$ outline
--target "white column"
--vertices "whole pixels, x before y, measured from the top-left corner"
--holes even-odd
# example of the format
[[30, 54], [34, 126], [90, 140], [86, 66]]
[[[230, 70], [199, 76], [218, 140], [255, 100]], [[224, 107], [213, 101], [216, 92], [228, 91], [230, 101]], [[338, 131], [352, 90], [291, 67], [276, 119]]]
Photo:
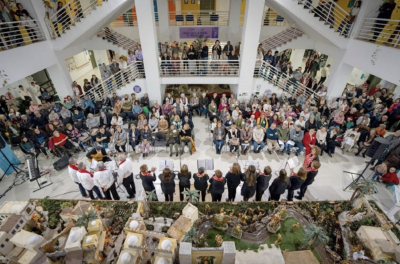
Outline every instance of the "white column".
[[[240, 41], [240, 37], [242, 36], [239, 35], [240, 29], [239, 27], [240, 23], [240, 12], [241, 4], [242, 0], [232, 0], [230, 1], [229, 12], [229, 22], [228, 41], [229, 39], [231, 43], [237, 43]], [[257, 42], [258, 44], [258, 39]]]
[[169, 42], [170, 38], [169, 20], [169, 16], [168, 1], [164, 0], [158, 0], [157, 3], [158, 12], [159, 26], [158, 25], [159, 30], [160, 42], [164, 43], [165, 41]]
[[68, 70], [64, 64], [64, 68], [63, 70], [63, 65], [59, 63], [57, 63], [50, 67], [46, 68], [47, 71], [54, 85], [56, 92], [60, 99], [61, 101], [65, 97], [69, 95], [69, 96], [73, 96], [73, 91], [71, 86], [72, 82], [72, 80], [68, 71]]
[[241, 52], [240, 63], [239, 77], [238, 94], [247, 93], [251, 92], [253, 81], [253, 77], [257, 51], [259, 40], [261, 28], [261, 21], [262, 19], [265, 1], [263, 0], [247, 0], [246, 5], [245, 18], [243, 27]]
[[297, 69], [297, 68], [302, 66], [303, 56], [304, 58], [305, 49], [294, 49], [292, 52], [290, 59], [291, 63], [292, 63], [293, 69]]
[[146, 77], [146, 84], [150, 100], [156, 100], [160, 103], [162, 102], [161, 98], [161, 88], [158, 51], [156, 29], [154, 12], [153, 1], [146, 0], [144, 1], [136, 1], [135, 3], [137, 14], [140, 40], [143, 54], [145, 71]]
[[335, 97], [339, 97], [342, 93], [347, 84], [349, 78], [353, 69], [353, 67], [349, 65], [344, 63], [340, 63], [335, 72], [331, 72], [326, 83], [327, 89], [327, 99], [331, 99]]
[[46, 14], [44, 6], [43, 1], [31, 1], [32, 4], [34, 9], [37, 16], [37, 20], [41, 28], [44, 35], [47, 40], [51, 40], [51, 36], [49, 31], [49, 27], [48, 22], [47, 24], [44, 18], [45, 18]]

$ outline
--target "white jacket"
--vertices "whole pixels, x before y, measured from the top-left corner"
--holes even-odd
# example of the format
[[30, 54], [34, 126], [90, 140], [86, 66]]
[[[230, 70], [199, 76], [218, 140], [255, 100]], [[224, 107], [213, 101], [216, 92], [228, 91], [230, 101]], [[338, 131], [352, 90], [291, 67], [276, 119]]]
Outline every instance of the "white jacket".
[[263, 129], [262, 128], [258, 129], [259, 128], [254, 128], [253, 131], [253, 140], [257, 142], [262, 141], [263, 141], [264, 137], [265, 134]]
[[119, 115], [117, 120], [113, 118], [111, 120], [111, 125], [114, 125], [121, 126], [122, 128], [123, 124], [123, 118], [120, 116]]
[[77, 176], [80, 182], [85, 189], [89, 191], [93, 189], [94, 185], [94, 181], [90, 174], [86, 172], [79, 172], [78, 170], [77, 175]]
[[127, 159], [119, 164], [118, 175], [118, 182], [121, 183], [122, 183], [123, 179], [129, 177], [133, 172], [133, 164], [131, 160], [132, 159], [127, 158]]
[[74, 168], [70, 167], [72, 166], [70, 164], [68, 167], [69, 174], [72, 180], [76, 183], [80, 183], [79, 178], [78, 180], [77, 174], [78, 170]]
[[109, 189], [114, 183], [114, 179], [113, 176], [109, 170], [105, 169], [103, 170], [101, 170], [94, 173], [94, 178], [93, 176], [94, 182], [94, 184], [100, 188], [105, 188]]

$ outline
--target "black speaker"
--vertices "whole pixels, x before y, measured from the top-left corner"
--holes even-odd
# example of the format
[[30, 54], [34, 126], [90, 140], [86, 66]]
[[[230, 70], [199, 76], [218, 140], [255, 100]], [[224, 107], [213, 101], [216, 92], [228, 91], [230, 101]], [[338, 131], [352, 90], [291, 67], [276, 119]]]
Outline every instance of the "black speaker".
[[6, 144], [6, 142], [2, 136], [0, 134], [0, 149], [1, 149], [5, 148]]
[[366, 152], [366, 154], [365, 155], [373, 159], [379, 159], [383, 154], [389, 145], [389, 141], [386, 139], [382, 137], [379, 137], [375, 139], [374, 140]]

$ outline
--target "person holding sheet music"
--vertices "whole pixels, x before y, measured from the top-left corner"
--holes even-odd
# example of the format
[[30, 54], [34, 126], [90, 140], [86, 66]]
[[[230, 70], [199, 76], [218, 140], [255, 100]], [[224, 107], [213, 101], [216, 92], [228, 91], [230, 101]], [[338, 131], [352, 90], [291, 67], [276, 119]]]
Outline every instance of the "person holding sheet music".
[[310, 170], [312, 161], [316, 160], [319, 161], [319, 155], [321, 154], [321, 150], [320, 148], [316, 146], [312, 146], [311, 149], [310, 153], [307, 155], [306, 156], [304, 160], [303, 165], [307, 170], [307, 171]]
[[226, 199], [227, 203], [229, 201], [234, 201], [236, 196], [236, 190], [240, 183], [243, 176], [242, 174], [240, 165], [237, 163], [233, 163], [233, 164], [230, 168], [229, 172], [225, 175], [225, 178], [227, 182], [228, 190], [228, 198]]
[[188, 171], [188, 168], [186, 164], [183, 164], [179, 173], [178, 172], [179, 185], [180, 201], [183, 202], [184, 200], [184, 195], [185, 194], [181, 193], [187, 189], [190, 189], [190, 185], [191, 173], [192, 172]]
[[119, 165], [118, 174], [118, 180], [119, 184], [123, 184], [123, 185], [128, 193], [127, 199], [132, 199], [135, 197], [136, 191], [135, 184], [134, 182], [132, 168], [133, 170], [133, 164], [131, 159], [127, 158], [125, 154], [122, 153], [118, 155], [118, 160], [120, 161]]
[[201, 196], [202, 202], [205, 202], [206, 190], [207, 192], [209, 176], [205, 173], [205, 168], [203, 167], [199, 167], [198, 170], [198, 172], [193, 174], [194, 181], [194, 185], [195, 189], [201, 192]]
[[290, 180], [287, 178], [287, 174], [286, 170], [283, 169], [279, 171], [279, 177], [274, 180], [269, 188], [270, 195], [269, 200], [269, 201], [273, 200], [274, 201], [278, 201], [280, 200], [280, 196], [285, 192], [285, 190], [290, 188], [290, 184], [291, 184]]
[[222, 172], [219, 170], [215, 170], [215, 173], [213, 177], [209, 180], [210, 184], [209, 191], [211, 194], [212, 198], [212, 202], [220, 202], [222, 198], [222, 195], [224, 191], [224, 187], [226, 183], [226, 179], [224, 177], [223, 179]]
[[[150, 192], [154, 190], [155, 190], [154, 181], [156, 181], [156, 176], [155, 174], [156, 168], [154, 167], [151, 168], [151, 171], [148, 171], [148, 168], [146, 164], [143, 164], [140, 168], [140, 178], [142, 181], [142, 185], [145, 192]], [[156, 200], [157, 201], [158, 201], [157, 197]]]
[[250, 126], [246, 125], [240, 132], [240, 136], [242, 155], [246, 155], [250, 148], [250, 146], [253, 136], [253, 132]]
[[298, 193], [298, 196], [295, 196], [293, 197], [299, 200], [302, 200], [309, 185], [311, 185], [314, 181], [314, 180], [318, 173], [318, 171], [321, 165], [319, 161], [317, 160], [315, 160], [311, 162], [311, 167], [307, 169], [307, 175], [306, 179], [302, 185], [301, 184], [300, 191], [296, 193]]
[[214, 144], [216, 148], [216, 154], [221, 154], [221, 152], [222, 148], [225, 143], [225, 141], [226, 133], [221, 121], [219, 121], [218, 120], [217, 125], [214, 129], [213, 134]]
[[169, 131], [168, 129], [167, 139], [168, 137], [167, 142], [169, 146], [170, 150], [170, 157], [172, 157], [173, 153], [173, 147], [175, 147], [175, 151], [176, 155], [177, 158], [179, 153], [180, 139], [179, 132], [172, 123], [170, 127]]
[[175, 174], [166, 166], [163, 171], [162, 174], [159, 175], [159, 178], [161, 182], [161, 189], [165, 196], [165, 200], [166, 202], [171, 201], [173, 201], [173, 195], [175, 192], [175, 183], [174, 178], [175, 180]]
[[[97, 170], [94, 174], [94, 184], [103, 191], [106, 200], [120, 200], [120, 198], [116, 189], [116, 187], [114, 183], [115, 181], [111, 171], [110, 171], [106, 168], [104, 163], [101, 161], [97, 163]], [[112, 197], [111, 199], [111, 195], [112, 193]]]
[[301, 167], [296, 174], [293, 170], [293, 168], [290, 169], [290, 187], [288, 190], [287, 202], [288, 201], [293, 201], [294, 191], [295, 190], [300, 189], [300, 188], [305, 181], [307, 177], [307, 171], [305, 167]]
[[272, 171], [270, 166], [265, 166], [264, 169], [263, 173], [259, 173], [258, 177], [257, 178], [256, 198], [256, 201], [261, 201], [262, 197], [264, 193], [268, 188], [269, 187], [269, 183], [272, 177]]
[[303, 150], [304, 149], [302, 141], [304, 136], [304, 131], [303, 131], [301, 126], [299, 125], [296, 126], [290, 130], [290, 135], [289, 139], [290, 139], [287, 143], [287, 149], [288, 147], [287, 154], [290, 155], [290, 151], [292, 147], [297, 147], [296, 156], [298, 156]]
[[254, 165], [250, 165], [244, 174], [242, 174], [242, 179], [240, 179], [244, 182], [242, 186], [241, 193], [242, 196], [244, 201], [248, 201], [251, 197], [253, 197], [256, 191], [257, 184], [256, 183], [258, 174], [255, 166]]

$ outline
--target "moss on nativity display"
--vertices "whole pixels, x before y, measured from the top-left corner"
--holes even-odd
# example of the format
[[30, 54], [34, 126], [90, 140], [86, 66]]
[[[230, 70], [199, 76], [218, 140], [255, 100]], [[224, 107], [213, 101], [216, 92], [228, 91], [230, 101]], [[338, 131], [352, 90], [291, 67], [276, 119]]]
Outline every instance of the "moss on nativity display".
[[185, 263], [251, 263], [280, 263], [395, 263], [398, 259], [400, 232], [383, 213], [375, 203], [359, 197], [350, 201], [290, 202], [190, 203], [178, 202], [149, 202], [143, 199], [137, 202], [113, 201], [53, 200], [48, 198], [26, 202], [5, 202], [0, 209], [0, 243], [4, 245], [0, 250], [1, 257], [11, 263], [17, 263], [22, 259], [29, 259], [27, 263]]

